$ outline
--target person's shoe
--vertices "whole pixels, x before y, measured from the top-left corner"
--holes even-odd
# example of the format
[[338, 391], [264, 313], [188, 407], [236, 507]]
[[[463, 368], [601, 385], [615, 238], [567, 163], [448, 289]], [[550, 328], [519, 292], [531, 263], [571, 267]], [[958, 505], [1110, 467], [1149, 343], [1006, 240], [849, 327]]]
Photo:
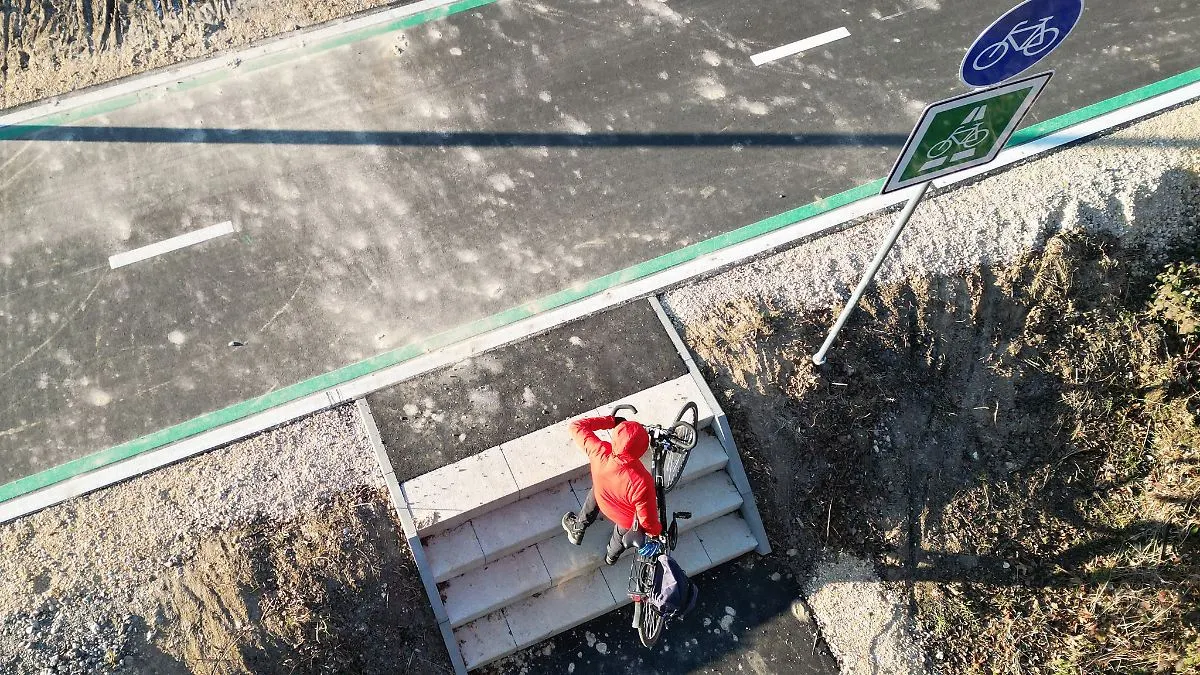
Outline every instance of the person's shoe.
[[610, 555], [606, 553], [605, 562], [606, 565], [611, 566], [615, 565], [618, 561], [621, 554], [617, 554], [615, 557]]
[[581, 545], [583, 539], [585, 527], [581, 527], [574, 512], [568, 512], [562, 517], [561, 526], [566, 532], [570, 543], [577, 546]]

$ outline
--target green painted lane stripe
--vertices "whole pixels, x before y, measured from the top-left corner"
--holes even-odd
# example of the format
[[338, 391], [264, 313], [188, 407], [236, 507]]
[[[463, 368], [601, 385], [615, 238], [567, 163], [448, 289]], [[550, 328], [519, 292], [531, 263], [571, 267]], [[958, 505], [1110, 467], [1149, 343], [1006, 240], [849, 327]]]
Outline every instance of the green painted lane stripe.
[[[447, 17], [494, 3], [499, 0], [461, 0], [374, 25], [368, 26], [295, 48], [254, 58], [243, 63], [236, 69], [219, 67], [171, 84], [116, 96], [94, 103], [37, 118], [30, 123], [0, 127], [0, 141], [16, 140], [30, 136], [40, 128], [59, 126], [123, 109], [150, 98], [154, 92], [181, 92], [222, 81], [234, 74], [255, 71], [281, 64], [303, 56], [308, 56]], [[219, 59], [224, 55], [219, 54], [208, 58]], [[224, 56], [236, 56], [236, 51]]]
[[[322, 391], [450, 345], [651, 275], [878, 194], [885, 179], [880, 179], [759, 221], [618, 271], [570, 287], [490, 316], [464, 324], [426, 339], [355, 363], [333, 371], [193, 419], [105, 450], [0, 486], [0, 503], [85, 473]], [[1007, 147], [1031, 142], [1071, 126], [1200, 81], [1200, 67], [1042, 122], [1014, 134]]]
[[1057, 132], [1068, 127], [1085, 122], [1108, 113], [1139, 103], [1154, 97], [1200, 81], [1200, 68], [1196, 68], [1165, 79], [1032, 125], [1014, 133], [1005, 147], [1012, 147], [1034, 141]]

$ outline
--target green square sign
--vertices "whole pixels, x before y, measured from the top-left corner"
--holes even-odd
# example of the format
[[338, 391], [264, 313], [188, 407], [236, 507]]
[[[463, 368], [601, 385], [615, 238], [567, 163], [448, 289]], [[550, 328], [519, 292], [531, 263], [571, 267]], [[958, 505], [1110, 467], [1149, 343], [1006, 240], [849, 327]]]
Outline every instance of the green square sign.
[[882, 191], [886, 193], [921, 183], [959, 171], [991, 162], [1005, 145], [1021, 120], [1051, 77], [1052, 71], [1029, 78], [935, 103], [926, 108], [919, 122], [909, 138]]

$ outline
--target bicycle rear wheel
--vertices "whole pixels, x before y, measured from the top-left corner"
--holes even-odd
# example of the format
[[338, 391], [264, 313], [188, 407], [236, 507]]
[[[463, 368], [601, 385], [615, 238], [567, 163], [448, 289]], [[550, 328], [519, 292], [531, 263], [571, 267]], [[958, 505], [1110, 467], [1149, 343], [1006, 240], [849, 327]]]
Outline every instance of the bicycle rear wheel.
[[643, 602], [641, 608], [638, 627], [639, 638], [644, 647], [650, 648], [654, 646], [661, 637], [665, 623], [663, 615], [655, 608]]

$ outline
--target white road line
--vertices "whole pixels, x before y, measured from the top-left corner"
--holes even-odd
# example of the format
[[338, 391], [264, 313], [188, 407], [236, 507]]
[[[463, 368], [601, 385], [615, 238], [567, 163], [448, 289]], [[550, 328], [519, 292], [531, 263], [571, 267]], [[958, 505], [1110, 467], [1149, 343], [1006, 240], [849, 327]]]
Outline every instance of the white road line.
[[818, 35], [785, 45], [751, 56], [751, 60], [754, 65], [759, 65], [818, 47], [850, 36], [849, 32], [844, 26]]
[[235, 229], [232, 222], [228, 221], [219, 224], [197, 230], [152, 244], [136, 249], [111, 256], [109, 260], [111, 269], [115, 269], [159, 255], [177, 250], [228, 234], [233, 233]]

